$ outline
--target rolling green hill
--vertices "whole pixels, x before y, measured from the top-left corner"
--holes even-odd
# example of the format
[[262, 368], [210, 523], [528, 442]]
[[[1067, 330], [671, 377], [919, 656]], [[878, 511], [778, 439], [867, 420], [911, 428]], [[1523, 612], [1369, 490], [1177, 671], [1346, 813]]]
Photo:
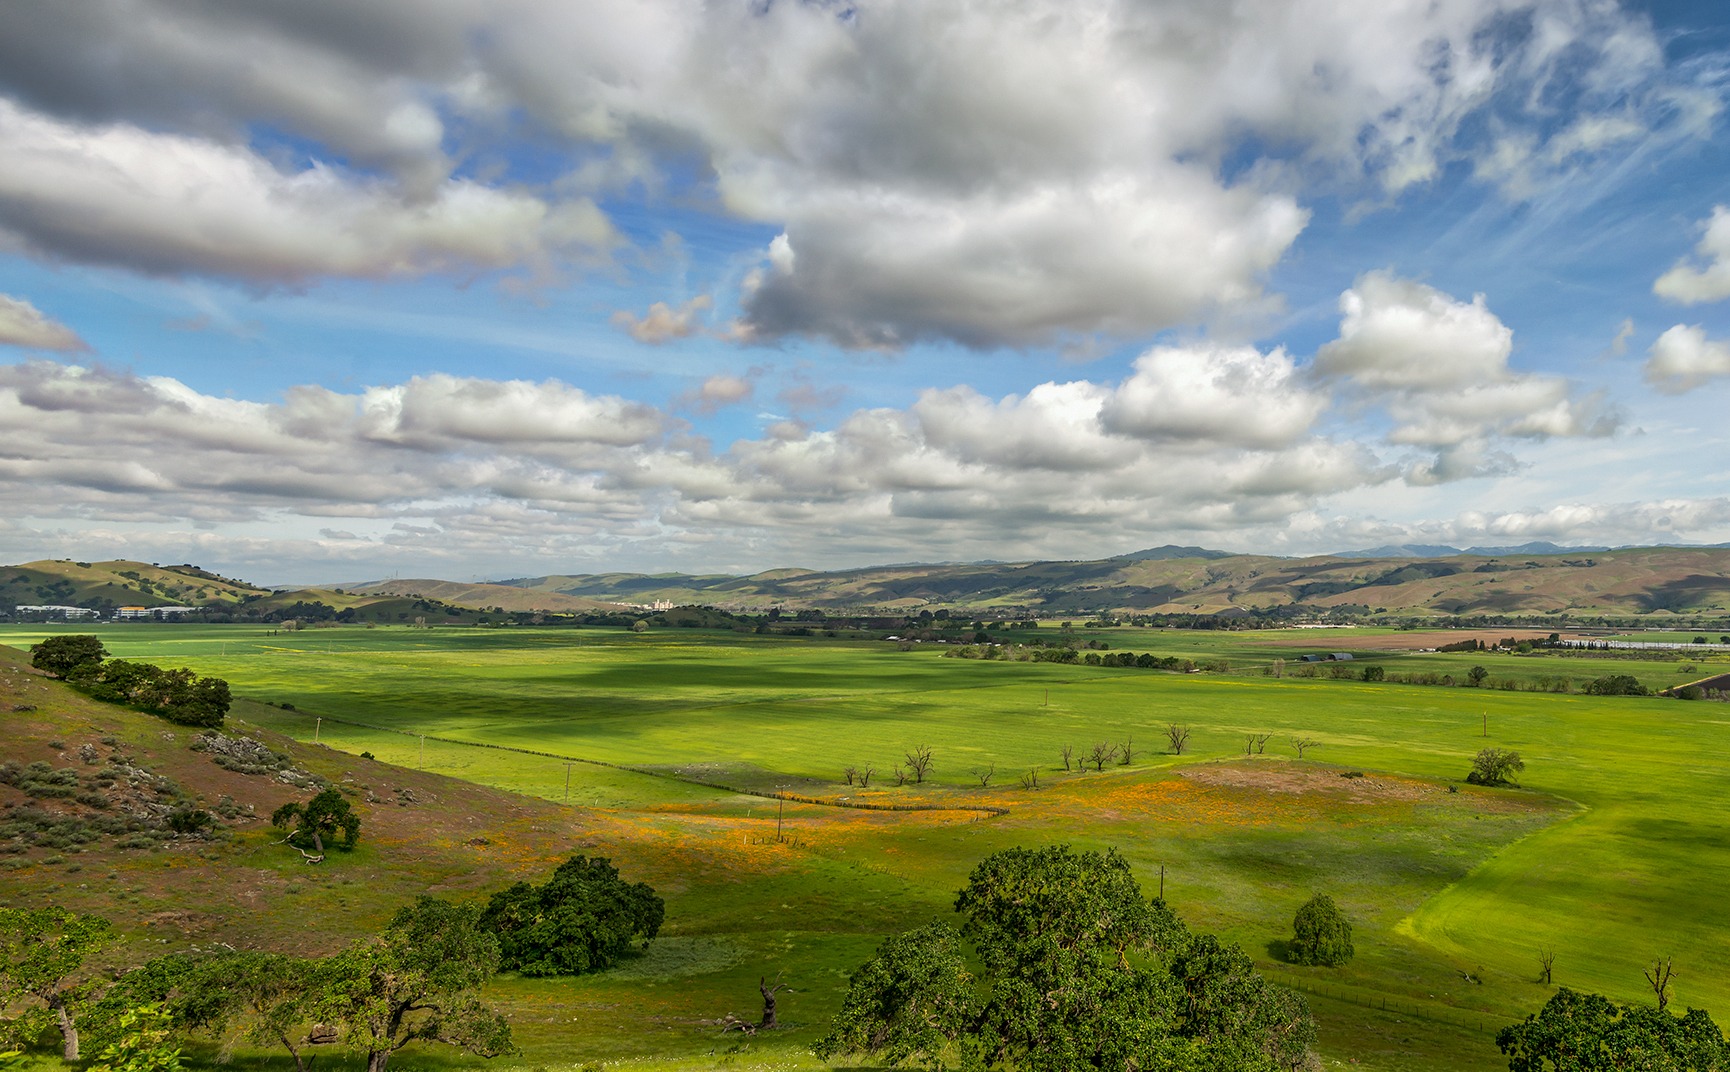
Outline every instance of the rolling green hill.
[[124, 605], [152, 606], [177, 605], [233, 605], [268, 594], [270, 589], [223, 577], [191, 565], [162, 566], [134, 561], [75, 562], [70, 560], [45, 560], [0, 568], [0, 609], [19, 604], [31, 605], [44, 604], [82, 606], [105, 610]]

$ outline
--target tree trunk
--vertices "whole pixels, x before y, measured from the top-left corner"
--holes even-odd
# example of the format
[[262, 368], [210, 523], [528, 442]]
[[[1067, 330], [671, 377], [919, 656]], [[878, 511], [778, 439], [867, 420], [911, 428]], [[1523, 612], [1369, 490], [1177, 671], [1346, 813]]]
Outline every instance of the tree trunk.
[[[315, 853], [322, 857], [325, 852], [320, 832], [316, 826], [312, 826], [311, 831], [314, 841]], [[381, 1063], [379, 1072], [382, 1072], [383, 1067]], [[369, 1069], [370, 1067], [370, 1057], [369, 1059]]]
[[369, 1051], [367, 1058], [367, 1072], [385, 1072], [388, 1061], [392, 1052], [388, 1050], [379, 1050]]
[[764, 1008], [762, 1018], [759, 1024], [759, 1029], [774, 1029], [778, 1027], [776, 1013], [776, 992], [781, 988], [779, 984], [772, 988], [766, 985], [766, 980], [760, 980], [759, 988], [763, 998]]
[[306, 1072], [305, 1060], [287, 1033], [278, 1031], [277, 1036], [280, 1042], [290, 1054], [294, 1061], [297, 1072]]
[[80, 1046], [78, 1032], [72, 1017], [64, 1004], [57, 1003], [53, 1004], [59, 1027], [63, 1037], [63, 1055], [65, 1060], [76, 1063], [80, 1058]]

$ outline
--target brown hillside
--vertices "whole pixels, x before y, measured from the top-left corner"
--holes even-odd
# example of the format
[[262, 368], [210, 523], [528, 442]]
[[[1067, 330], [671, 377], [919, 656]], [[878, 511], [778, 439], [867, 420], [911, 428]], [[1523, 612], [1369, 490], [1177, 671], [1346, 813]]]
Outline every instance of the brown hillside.
[[[238, 702], [224, 732], [290, 757], [291, 773], [244, 774], [218, 766], [212, 753], [192, 749], [198, 731], [90, 699], [30, 669], [24, 653], [0, 646], [0, 759], [24, 766], [37, 761], [78, 776], [80, 794], [99, 790], [109, 802], [99, 809], [72, 798], [28, 795], [14, 785], [0, 785], [0, 864], [0, 904], [27, 906], [54, 904], [109, 917], [135, 940], [152, 941], [159, 951], [219, 941], [243, 948], [322, 951], [378, 929], [394, 910], [420, 893], [472, 898], [521, 878], [544, 873], [584, 842], [596, 815], [308, 745], [250, 726], [245, 715], [256, 706]], [[46, 814], [65, 820], [144, 815], [173, 801], [170, 785], [203, 808], [226, 813], [214, 838], [164, 837], [152, 847], [126, 847], [127, 837], [104, 836], [62, 847], [35, 845], [17, 834], [20, 816]], [[280, 845], [266, 818], [279, 804], [313, 794], [306, 774], [342, 788], [363, 820], [360, 845], [353, 853], [332, 852], [326, 864], [307, 866], [293, 849]], [[101, 771], [123, 772], [119, 780], [97, 789]]]
[[457, 607], [481, 609], [501, 608], [507, 612], [530, 611], [562, 613], [582, 613], [619, 611], [618, 603], [562, 594], [555, 592], [504, 585], [475, 583], [469, 584], [431, 579], [398, 579], [351, 586], [347, 592], [431, 599]]

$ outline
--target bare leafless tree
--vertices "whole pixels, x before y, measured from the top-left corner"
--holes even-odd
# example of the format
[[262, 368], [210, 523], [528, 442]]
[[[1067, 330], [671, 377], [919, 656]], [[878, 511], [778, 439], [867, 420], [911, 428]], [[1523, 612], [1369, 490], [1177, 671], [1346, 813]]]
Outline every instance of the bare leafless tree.
[[1070, 745], [1064, 745], [1061, 749], [1065, 772], [1071, 770], [1071, 766], [1074, 755], [1074, 748]]
[[1669, 998], [1670, 981], [1673, 974], [1672, 957], [1655, 958], [1651, 968], [1642, 973], [1654, 991], [1657, 1001], [1658, 1008], [1661, 1012], [1666, 1008]]
[[1283, 678], [1285, 667], [1285, 660], [1282, 658], [1275, 658], [1271, 666], [1272, 676], [1279, 678]]
[[991, 779], [995, 774], [995, 765], [993, 761], [988, 767], [983, 769], [973, 767], [971, 773], [979, 779], [982, 787], [988, 787]]
[[1095, 743], [1086, 755], [1085, 762], [1090, 762], [1094, 764], [1097, 771], [1102, 772], [1104, 764], [1111, 762], [1115, 758], [1117, 749], [1113, 743], [1101, 741]]
[[1264, 754], [1266, 745], [1273, 735], [1272, 733], [1248, 733], [1246, 737], [1246, 755], [1259, 754]]
[[846, 784], [850, 786], [854, 784], [856, 778], [859, 773], [857, 767], [850, 765], [844, 768], [843, 772]]
[[1176, 724], [1169, 724], [1167, 731], [1168, 740], [1172, 753], [1180, 756], [1184, 754], [1191, 733], [1187, 727]]
[[1245, 756], [1254, 755], [1254, 749], [1256, 734], [1251, 733], [1246, 735], [1245, 748]]
[[759, 1030], [775, 1029], [778, 1025], [776, 1008], [777, 1004], [776, 996], [781, 989], [785, 988], [786, 984], [782, 983], [778, 976], [777, 983], [771, 986], [766, 983], [766, 977], [760, 977], [759, 989], [763, 999], [764, 1007], [761, 1021], [758, 1025]]
[[905, 757], [916, 783], [922, 783], [933, 764], [933, 756], [932, 749], [928, 746], [921, 745], [915, 747], [906, 753]]
[[1033, 790], [1037, 790], [1041, 788], [1039, 776], [1039, 772], [1037, 767], [1030, 767], [1025, 774], [1021, 775], [1020, 782], [1023, 789]]
[[1539, 949], [1538, 956], [1540, 965], [1539, 982], [1545, 984], [1552, 984], [1552, 973], [1555, 956], [1555, 952], [1547, 948]]
[[893, 774], [896, 786], [901, 786], [905, 785], [908, 776], [906, 770], [898, 764], [893, 769]]
[[868, 787], [872, 776], [876, 774], [876, 769], [872, 764], [867, 764], [858, 769], [859, 780], [860, 787]]
[[1118, 765], [1123, 766], [1131, 765], [1135, 752], [1133, 746], [1133, 738], [1129, 737], [1126, 741], [1118, 750]]
[[1303, 758], [1306, 751], [1319, 745], [1319, 741], [1305, 737], [1294, 737], [1289, 738], [1290, 743], [1296, 752], [1299, 759]]

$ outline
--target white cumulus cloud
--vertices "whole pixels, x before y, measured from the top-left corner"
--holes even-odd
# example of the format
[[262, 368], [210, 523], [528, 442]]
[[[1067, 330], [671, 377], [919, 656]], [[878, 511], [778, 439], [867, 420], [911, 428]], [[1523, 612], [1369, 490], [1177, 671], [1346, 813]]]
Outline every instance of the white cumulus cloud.
[[1722, 300], [1730, 296], [1730, 208], [1715, 206], [1711, 217], [1703, 226], [1703, 234], [1695, 248], [1697, 261], [1682, 260], [1657, 279], [1653, 286], [1654, 293], [1671, 301], [1689, 305]]
[[0, 99], [0, 234], [18, 246], [63, 258], [163, 274], [210, 273], [264, 283], [292, 283], [324, 275], [381, 277], [542, 265], [571, 256], [593, 255], [615, 242], [610, 224], [590, 200], [578, 198], [559, 203], [466, 180], [443, 181], [424, 196], [412, 197], [393, 184], [322, 163], [287, 172], [251, 150], [179, 134], [162, 134], [124, 123], [84, 125], [58, 120]]
[[1415, 461], [1408, 476], [1416, 484], [1436, 484], [1469, 477], [1503, 475], [1517, 470], [1518, 461], [1496, 440], [1610, 435], [1618, 428], [1619, 416], [1600, 393], [1583, 394], [1563, 377], [1515, 371], [1510, 365], [1514, 333], [1488, 307], [1483, 294], [1466, 303], [1429, 286], [1381, 272], [1362, 275], [1340, 298], [1342, 317], [1339, 337], [1318, 349], [1314, 365], [1317, 375], [1385, 411], [1393, 419], [1389, 442], [1436, 450], [1434, 459]]
[[1659, 390], [1668, 394], [1680, 394], [1696, 389], [1714, 378], [1730, 376], [1730, 343], [1708, 338], [1702, 327], [1677, 324], [1663, 332], [1650, 348], [1644, 370], [1645, 379]]

